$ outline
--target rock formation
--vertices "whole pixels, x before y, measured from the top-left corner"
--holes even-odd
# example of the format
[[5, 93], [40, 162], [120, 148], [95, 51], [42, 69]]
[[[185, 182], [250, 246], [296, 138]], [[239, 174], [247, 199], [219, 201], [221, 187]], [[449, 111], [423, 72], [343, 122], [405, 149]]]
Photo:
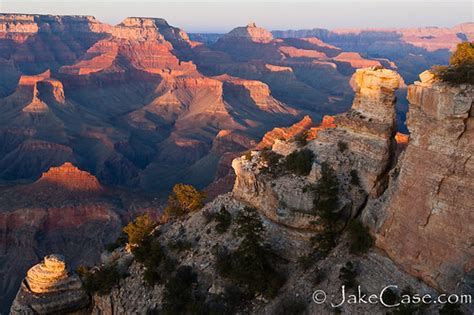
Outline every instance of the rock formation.
[[[6, 312], [18, 289], [22, 278], [29, 267], [44, 255], [51, 252], [63, 252], [68, 258], [69, 265], [74, 268], [81, 264], [94, 264], [98, 262], [100, 254], [105, 245], [115, 240], [121, 229], [123, 217], [132, 215], [134, 207], [145, 208], [146, 198], [142, 198], [141, 202], [128, 202], [126, 197], [113, 190], [102, 188], [97, 179], [89, 173], [80, 170], [69, 162], [57, 167], [53, 167], [34, 183], [0, 188], [0, 272], [1, 312]], [[44, 265], [38, 265], [32, 269], [31, 288], [34, 292], [43, 280], [33, 275], [39, 271], [54, 264], [54, 260], [47, 260]], [[53, 284], [60, 286], [62, 282]], [[60, 272], [57, 277], [65, 274]]]
[[75, 312], [79, 310], [84, 309], [89, 306], [89, 297], [83, 289], [81, 280], [74, 274], [70, 273], [67, 269], [64, 258], [60, 255], [47, 255], [42, 262], [30, 268], [13, 303], [10, 314], [42, 314]]
[[474, 232], [472, 223], [473, 187], [474, 165], [472, 159], [474, 153], [473, 140], [473, 111], [474, 89], [468, 85], [453, 86], [435, 81], [428, 71], [420, 75], [421, 81], [409, 86], [408, 97], [410, 104], [407, 123], [410, 131], [410, 138], [407, 146], [390, 178], [390, 184], [386, 192], [378, 199], [370, 201], [364, 216], [367, 222], [371, 224], [377, 238], [377, 245], [386, 251], [392, 259], [412, 274], [422, 279], [431, 285], [444, 291], [455, 292], [465, 276], [474, 270], [472, 245]]
[[[316, 162], [307, 177], [288, 175], [274, 177], [263, 172], [268, 163], [261, 152], [254, 152], [250, 155], [235, 159], [232, 164], [236, 174], [236, 179], [233, 191], [234, 197], [253, 205], [273, 221], [296, 228], [310, 228], [311, 222], [314, 195], [306, 188], [320, 179], [321, 164], [326, 161], [335, 169], [343, 183], [352, 170], [356, 168], [362, 190], [353, 190], [347, 182], [340, 190], [341, 206], [349, 217], [355, 215], [363, 204], [366, 194], [377, 196], [384, 190], [392, 154], [395, 150], [395, 91], [402, 83], [401, 77], [394, 71], [375, 68], [367, 68], [356, 71], [353, 79], [358, 87], [351, 112], [325, 118], [322, 125], [308, 132], [307, 139], [315, 138], [307, 144], [299, 144], [293, 141], [272, 141], [269, 133], [259, 145], [262, 149], [273, 143], [272, 150], [277, 153], [286, 156], [301, 149], [301, 145], [314, 152]], [[298, 133], [298, 124], [288, 130], [294, 135]], [[304, 119], [299, 127], [306, 125]], [[288, 135], [282, 132], [283, 138]]]
[[[209, 301], [223, 294], [233, 281], [219, 272], [219, 249], [233, 251], [238, 245], [238, 240], [230, 229], [218, 234], [212, 215], [225, 208], [232, 218], [246, 206], [254, 206], [262, 220], [266, 244], [273, 249], [273, 267], [277, 268], [282, 258], [287, 281], [272, 301], [256, 296], [240, 310], [245, 313], [273, 314], [280, 309], [284, 298], [294, 299], [301, 297], [307, 313], [332, 314], [333, 309], [309, 301], [316, 281], [332, 298], [341, 292], [341, 267], [348, 261], [356, 265], [357, 281], [366, 292], [377, 292], [389, 283], [434, 297], [439, 294], [432, 287], [444, 292], [460, 292], [472, 294], [472, 253], [470, 247], [472, 232], [465, 219], [470, 216], [472, 168], [470, 164], [471, 144], [472, 87], [465, 85], [456, 87], [437, 82], [427, 72], [421, 76], [423, 81], [409, 87], [410, 110], [408, 123], [411, 133], [410, 137], [395, 133], [395, 90], [404, 83], [398, 73], [377, 67], [359, 70], [353, 77], [356, 93], [351, 112], [325, 117], [320, 126], [314, 127], [308, 118], [299, 123], [306, 127], [303, 141], [296, 141], [290, 134], [302, 134], [301, 128], [292, 127], [280, 131], [283, 139], [275, 140], [268, 136], [265, 147], [233, 160], [236, 179], [232, 193], [218, 196], [203, 209], [157, 227], [152, 236], [161, 245], [187, 241], [191, 249], [176, 251], [165, 245], [161, 249], [184, 266], [190, 266], [198, 279], [193, 287]], [[339, 182], [338, 195], [340, 206], [336, 213], [342, 221], [354, 216], [360, 217], [372, 227], [378, 246], [361, 255], [352, 255], [346, 245], [353, 241], [342, 227], [339, 243], [328, 256], [306, 256], [312, 246], [310, 240], [318, 231], [318, 210], [313, 202], [318, 192], [310, 187], [319, 182], [324, 161], [332, 167]], [[126, 271], [130, 274], [105, 297], [94, 295], [93, 314], [124, 312], [131, 310], [142, 312], [159, 312], [166, 301], [166, 287], [161, 280], [151, 290], [142, 284], [144, 274], [142, 265], [134, 260]], [[285, 157], [303, 150], [310, 150], [315, 153], [313, 166], [307, 176], [268, 167], [280, 163]], [[388, 310], [380, 305], [343, 305], [340, 310], [349, 313], [383, 313]], [[423, 310], [429, 314], [439, 312], [442, 306], [432, 303]], [[117, 261], [128, 257], [122, 248], [111, 254]], [[296, 262], [308, 257], [314, 260], [308, 270]], [[324, 270], [323, 280], [309, 276]], [[358, 181], [349, 180], [356, 171]], [[221, 132], [220, 137], [228, 137], [230, 132]], [[391, 160], [400, 157], [397, 165]], [[231, 226], [237, 223], [232, 219]]]
[[40, 178], [33, 186], [47, 186], [54, 187], [54, 189], [62, 191], [74, 191], [74, 193], [89, 192], [99, 192], [102, 188], [98, 180], [94, 176], [87, 172], [80, 170], [71, 163], [67, 162], [58, 167], [52, 167], [46, 172]]
[[234, 29], [230, 32], [224, 36], [224, 39], [235, 39], [241, 41], [249, 41], [257, 43], [268, 43], [272, 41], [273, 37], [271, 33], [265, 29], [255, 26], [257, 25], [253, 22], [244, 27], [238, 27]]
[[289, 127], [285, 128], [278, 127], [266, 133], [262, 139], [255, 148], [257, 149], [261, 149], [265, 148], [272, 147], [274, 143], [278, 140], [289, 140], [294, 137], [302, 134], [306, 131], [313, 126], [314, 122], [312, 120], [310, 116], [305, 116], [302, 120], [295, 124]]

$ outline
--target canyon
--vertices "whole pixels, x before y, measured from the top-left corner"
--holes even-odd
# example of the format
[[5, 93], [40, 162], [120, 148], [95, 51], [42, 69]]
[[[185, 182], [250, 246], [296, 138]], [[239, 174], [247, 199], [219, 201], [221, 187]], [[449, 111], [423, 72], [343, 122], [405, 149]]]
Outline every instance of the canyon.
[[[322, 124], [314, 124], [308, 116], [290, 128], [273, 130], [259, 143], [260, 147], [234, 159], [232, 165], [235, 172], [235, 181], [232, 192], [219, 195], [200, 210], [157, 226], [150, 235], [179, 266], [190, 266], [197, 280], [193, 288], [202, 294], [209, 308], [216, 304], [225, 295], [232, 281], [219, 271], [219, 253], [223, 250], [233, 251], [240, 245], [231, 228], [220, 233], [211, 216], [225, 209], [231, 217], [230, 226], [238, 229], [239, 214], [250, 206], [254, 208], [263, 225], [266, 244], [273, 249], [273, 263], [285, 272], [285, 281], [273, 299], [255, 295], [239, 309], [247, 313], [273, 314], [283, 307], [285, 299], [299, 300], [308, 313], [331, 314], [335, 311], [330, 306], [313, 303], [311, 299], [315, 284], [324, 288], [328, 296], [337, 296], [342, 279], [339, 271], [349, 262], [357, 266], [357, 283], [370, 292], [377, 292], [389, 283], [402, 287], [409, 287], [417, 293], [437, 296], [442, 292], [472, 295], [472, 229], [467, 223], [472, 213], [469, 208], [473, 202], [471, 188], [472, 125], [473, 93], [471, 85], [453, 86], [439, 81], [429, 72], [422, 73], [419, 80], [408, 87], [410, 107], [408, 117], [409, 138], [396, 132], [395, 92], [403, 83], [402, 77], [393, 70], [374, 68], [358, 69], [353, 76], [356, 92], [351, 109], [344, 113], [325, 117]], [[166, 304], [168, 285], [160, 281], [152, 286], [144, 285], [146, 269], [139, 261], [130, 244], [102, 254], [102, 266], [119, 266], [125, 276], [106, 294], [92, 294], [90, 308], [86, 313], [101, 314], [159, 312]], [[333, 169], [338, 185], [337, 212], [340, 240], [327, 256], [311, 256], [312, 266], [301, 265], [301, 258], [311, 254], [312, 238], [324, 230], [321, 219], [324, 212], [317, 204], [318, 190], [307, 188], [322, 182], [327, 166]], [[350, 251], [351, 238], [347, 229], [353, 219], [364, 221], [375, 239], [375, 246], [362, 255]], [[314, 154], [307, 174], [281, 169], [290, 155], [308, 151]], [[384, 306], [363, 304], [343, 305], [339, 311], [355, 313], [384, 313]], [[437, 313], [441, 306], [432, 304], [423, 309], [429, 313]], [[459, 309], [466, 314], [472, 311], [470, 303]], [[169, 244], [189, 243], [178, 251]], [[354, 180], [354, 169], [359, 180]], [[15, 304], [23, 301], [17, 297]]]
[[[21, 313], [24, 305], [39, 312], [93, 306], [93, 313], [107, 314], [159, 309], [163, 290], [158, 286], [150, 290], [142, 286], [142, 268], [123, 247], [111, 253], [113, 260], [127, 261], [130, 275], [108, 297], [93, 296], [89, 306], [72, 270], [81, 265], [99, 265], [104, 247], [119, 237], [122, 226], [143, 212], [158, 217], [171, 187], [178, 182], [189, 183], [207, 192], [209, 202], [204, 209], [215, 214], [224, 204], [233, 217], [248, 204], [255, 207], [265, 224], [269, 239], [283, 259], [296, 262], [292, 251], [307, 253], [309, 237], [314, 233], [313, 192], [306, 190], [321, 178], [323, 161], [335, 169], [341, 183], [339, 215], [347, 222], [357, 216], [369, 227], [378, 247], [360, 259], [348, 254], [343, 244], [320, 266], [328, 269], [329, 278], [337, 278], [336, 269], [344, 258], [357, 260], [375, 281], [362, 280], [370, 288], [379, 287], [391, 273], [413, 287], [428, 292], [453, 290], [466, 293], [472, 284], [472, 252], [469, 246], [473, 232], [463, 224], [470, 215], [472, 164], [472, 86], [451, 87], [438, 82], [426, 71], [416, 83], [419, 73], [435, 64], [445, 64], [456, 44], [463, 40], [474, 40], [473, 22], [452, 27], [391, 30], [335, 30], [269, 31], [251, 23], [210, 39], [203, 34], [189, 34], [159, 18], [127, 18], [117, 25], [104, 24], [91, 16], [69, 16], [0, 14], [0, 310], [6, 313], [16, 295], [15, 309]], [[230, 233], [220, 236], [201, 232], [207, 224], [199, 212], [179, 223], [160, 226], [163, 243], [183, 238], [179, 229], [185, 228], [189, 239], [196, 239], [196, 253], [183, 252], [177, 256], [182, 264], [207, 265], [213, 260], [209, 249], [216, 241], [236, 247]], [[274, 152], [283, 158], [303, 149], [300, 142], [316, 156], [308, 176], [289, 174], [273, 177], [260, 170], [267, 166], [262, 152]], [[46, 290], [65, 303], [32, 306], [29, 283], [50, 281], [37, 276], [52, 265], [62, 280]], [[283, 296], [298, 287], [304, 295], [311, 289], [310, 283], [296, 281], [304, 272], [298, 267], [290, 267], [288, 287], [283, 288]], [[218, 277], [214, 268], [198, 270], [213, 294], [222, 291], [225, 281]], [[271, 313], [278, 305], [259, 301], [251, 311]], [[350, 177], [356, 168], [361, 187], [351, 188]], [[409, 102], [407, 125], [410, 136], [395, 133], [403, 130]], [[22, 280], [28, 269], [46, 256], [45, 260]]]

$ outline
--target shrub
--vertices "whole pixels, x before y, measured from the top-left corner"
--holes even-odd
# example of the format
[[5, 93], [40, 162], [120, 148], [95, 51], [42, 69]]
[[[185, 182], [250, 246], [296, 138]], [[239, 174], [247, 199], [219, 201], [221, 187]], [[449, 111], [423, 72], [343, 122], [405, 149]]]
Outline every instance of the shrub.
[[314, 158], [314, 154], [311, 150], [307, 149], [302, 150], [293, 152], [286, 157], [284, 162], [284, 166], [286, 170], [298, 175], [306, 176], [310, 173], [312, 166]]
[[349, 261], [344, 265], [346, 266], [341, 267], [339, 275], [339, 279], [341, 280], [343, 285], [345, 285], [345, 287], [350, 289], [353, 288], [357, 287], [358, 284], [356, 280], [357, 274], [356, 266], [350, 261]]
[[225, 287], [223, 296], [226, 306], [226, 310], [227, 310], [226, 314], [235, 314], [238, 309], [246, 304], [253, 297], [239, 287], [234, 285], [229, 285]]
[[248, 294], [262, 294], [270, 298], [275, 297], [279, 289], [285, 281], [284, 277], [275, 270], [270, 262], [271, 250], [263, 246], [263, 238], [264, 228], [259, 216], [254, 208], [246, 207], [236, 216], [237, 226], [235, 230], [235, 235], [243, 239], [242, 240], [237, 250], [231, 253], [224, 251], [220, 251], [217, 256], [216, 267], [221, 276], [229, 278], [246, 287]]
[[83, 281], [84, 285], [84, 289], [89, 293], [96, 293], [101, 296], [109, 294], [114, 286], [118, 285], [119, 282], [124, 276], [119, 273], [115, 265], [105, 266], [97, 270], [93, 271], [82, 271]]
[[197, 275], [190, 266], [180, 266], [175, 275], [168, 280], [165, 286], [163, 298], [163, 313], [172, 315], [177, 314], [198, 314], [203, 312], [204, 304], [204, 298], [195, 291], [194, 287], [198, 284]]
[[137, 261], [145, 266], [145, 271], [143, 277], [144, 282], [149, 286], [153, 286], [166, 278], [168, 274], [174, 270], [175, 262], [167, 256], [163, 248], [158, 240], [147, 237], [137, 246], [132, 249], [132, 253]]
[[344, 152], [344, 151], [348, 150], [348, 145], [347, 143], [342, 141], [338, 141], [337, 143], [338, 149], [340, 152]]
[[176, 184], [173, 188], [173, 190], [168, 199], [168, 202], [165, 211], [166, 216], [170, 218], [179, 217], [192, 212], [200, 209], [203, 207], [206, 196], [204, 192], [199, 191], [191, 185], [180, 184]]
[[361, 185], [357, 170], [353, 169], [350, 173], [350, 184], [355, 186], [359, 186]]
[[268, 173], [274, 175], [276, 175], [280, 173], [281, 169], [280, 164], [279, 164], [282, 157], [283, 156], [275, 152], [270, 149], [265, 149], [261, 151], [260, 156], [260, 157], [264, 163], [265, 161], [266, 167], [262, 169], [263, 174], [264, 173]]
[[349, 240], [349, 249], [350, 253], [357, 254], [362, 254], [367, 252], [373, 245], [374, 241], [372, 237], [369, 232], [369, 229], [365, 226], [358, 220], [352, 219], [348, 226], [348, 231], [350, 239]]
[[243, 309], [252, 297], [241, 290], [238, 286], [231, 285], [224, 288], [224, 294], [218, 295], [210, 295], [207, 300], [200, 314], [212, 315], [233, 314], [237, 314], [239, 309]]
[[298, 315], [302, 314], [306, 311], [307, 307], [307, 303], [302, 299], [298, 297], [286, 297], [282, 299], [281, 299], [279, 303], [277, 305], [275, 309], [275, 314], [278, 315]]
[[316, 286], [323, 282], [327, 277], [327, 275], [325, 270], [324, 269], [316, 268], [316, 269], [313, 273], [312, 283], [315, 287]]
[[244, 154], [244, 158], [248, 161], [250, 161], [252, 158], [252, 151], [248, 150], [250, 151], [246, 151]]
[[322, 256], [322, 257], [326, 257], [330, 252], [337, 244], [337, 235], [334, 228], [326, 227], [325, 228], [325, 229], [311, 237], [310, 241], [311, 241], [313, 248], [314, 246], [317, 250]]
[[241, 241], [240, 247], [242, 250], [252, 252], [255, 248], [259, 248], [263, 247], [263, 238], [264, 228], [260, 217], [255, 208], [250, 207], [246, 207], [237, 214], [236, 221], [237, 226], [235, 230], [235, 235], [242, 238], [242, 243]]
[[463, 42], [458, 44], [456, 50], [452, 55], [450, 58], [450, 65], [459, 65], [467, 63], [474, 64], [474, 42], [468, 43], [470, 42]]
[[220, 211], [214, 213], [207, 210], [203, 214], [206, 220], [206, 224], [210, 222], [215, 220], [217, 223], [215, 228], [216, 228], [217, 233], [222, 234], [226, 232], [230, 226], [232, 222], [232, 218], [231, 214], [227, 211], [224, 205], [223, 204], [220, 210]]
[[334, 170], [330, 167], [328, 163], [325, 162], [321, 164], [321, 177], [315, 187], [315, 193], [316, 191], [314, 202], [316, 212], [320, 218], [320, 223], [323, 228], [323, 231], [313, 236], [311, 240], [314, 245], [318, 247], [319, 252], [324, 256], [328, 254], [336, 245], [337, 233], [336, 229], [337, 217], [335, 212], [339, 205], [339, 200], [338, 196], [339, 188], [339, 182]]
[[308, 141], [307, 140], [308, 132], [304, 132], [294, 137], [294, 142], [296, 142], [299, 147], [303, 147], [307, 145]]
[[339, 194], [339, 182], [336, 174], [334, 170], [326, 161], [321, 164], [321, 177], [315, 187], [316, 195], [314, 202], [316, 209], [320, 215], [324, 220], [332, 223], [335, 219], [334, 211], [338, 209], [339, 203], [338, 192]]
[[432, 70], [436, 76], [444, 82], [455, 84], [464, 84], [462, 83], [474, 84], [474, 64], [461, 64], [463, 65], [451, 66], [436, 66], [432, 68]]
[[230, 226], [232, 222], [232, 217], [230, 213], [226, 210], [225, 206], [222, 206], [219, 212], [216, 213], [214, 217], [217, 223], [215, 228], [217, 233], [222, 234], [226, 232]]
[[150, 234], [155, 227], [156, 227], [157, 223], [153, 221], [149, 218], [148, 214], [146, 214], [136, 218], [136, 219], [123, 228], [123, 232], [128, 236], [128, 243], [134, 245], [138, 244]]
[[465, 83], [474, 84], [474, 42], [470, 43], [468, 42], [464, 42], [457, 45], [457, 49], [452, 55], [450, 59], [450, 65], [446, 67], [447, 66], [441, 66], [433, 67], [433, 71], [436, 76], [440, 79], [445, 82], [456, 84], [460, 84]]

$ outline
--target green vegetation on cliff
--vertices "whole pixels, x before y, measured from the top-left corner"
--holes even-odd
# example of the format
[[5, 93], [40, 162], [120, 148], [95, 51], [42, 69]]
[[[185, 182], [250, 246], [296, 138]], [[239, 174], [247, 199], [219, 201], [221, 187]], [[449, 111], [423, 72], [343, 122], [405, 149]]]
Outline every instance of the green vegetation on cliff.
[[236, 222], [237, 226], [235, 230], [235, 235], [241, 239], [240, 245], [234, 252], [228, 253], [225, 251], [218, 253], [216, 263], [218, 271], [223, 277], [231, 279], [243, 287], [250, 294], [262, 294], [268, 298], [272, 298], [276, 296], [280, 287], [284, 284], [285, 278], [274, 267], [271, 262], [272, 251], [264, 245], [264, 228], [261, 220], [257, 212], [254, 208], [246, 207], [237, 214]]
[[464, 42], [457, 45], [457, 50], [451, 55], [449, 66], [438, 66], [433, 68], [435, 75], [440, 79], [445, 82], [456, 84], [460, 84], [465, 83], [474, 84], [474, 42]]
[[198, 190], [194, 187], [190, 185], [182, 184], [176, 184], [173, 188], [172, 192], [169, 196], [167, 205], [165, 209], [165, 215], [169, 218], [176, 218], [195, 211], [200, 209], [203, 207], [206, 196], [204, 192]]

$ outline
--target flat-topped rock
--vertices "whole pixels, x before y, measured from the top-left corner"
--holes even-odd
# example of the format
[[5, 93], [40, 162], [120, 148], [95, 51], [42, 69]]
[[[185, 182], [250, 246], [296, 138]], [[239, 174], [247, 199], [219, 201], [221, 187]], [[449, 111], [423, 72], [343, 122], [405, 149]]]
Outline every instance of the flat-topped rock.
[[352, 106], [352, 110], [357, 111], [369, 119], [388, 124], [393, 125], [396, 113], [394, 104], [396, 99], [393, 91], [404, 85], [403, 80], [399, 74], [395, 71], [376, 67], [357, 69], [351, 80], [355, 85], [356, 95]]

